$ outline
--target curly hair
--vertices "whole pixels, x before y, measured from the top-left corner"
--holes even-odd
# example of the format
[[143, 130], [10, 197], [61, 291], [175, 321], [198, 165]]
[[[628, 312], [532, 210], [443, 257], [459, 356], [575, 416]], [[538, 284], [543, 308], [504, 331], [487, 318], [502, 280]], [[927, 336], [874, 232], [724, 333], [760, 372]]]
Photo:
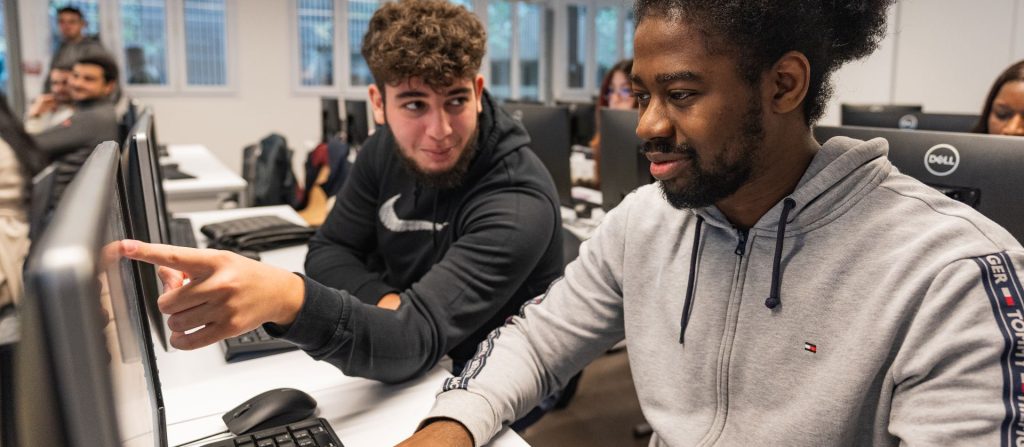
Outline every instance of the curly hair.
[[1024, 81], [1024, 59], [1006, 68], [997, 78], [994, 82], [986, 98], [979, 120], [972, 129], [971, 133], [980, 133], [985, 134], [989, 133], [989, 127], [988, 123], [992, 110], [993, 103], [1002, 88], [1006, 83], [1020, 81]]
[[486, 47], [486, 33], [478, 18], [462, 6], [453, 4], [445, 0], [402, 0], [385, 3], [372, 17], [361, 50], [378, 86], [394, 85], [413, 77], [420, 77], [428, 86], [438, 91], [460, 80], [472, 78], [478, 73]]
[[635, 4], [635, 18], [637, 26], [646, 18], [657, 17], [686, 22], [696, 27], [705, 38], [706, 44], [711, 52], [733, 55], [738, 62], [739, 74], [752, 85], [759, 80], [761, 75], [788, 51], [797, 51], [807, 56], [811, 69], [808, 92], [803, 105], [805, 124], [811, 125], [821, 118], [832, 91], [830, 79], [832, 73], [845, 63], [864, 57], [872, 53], [885, 33], [887, 9], [896, 0], [637, 0]]

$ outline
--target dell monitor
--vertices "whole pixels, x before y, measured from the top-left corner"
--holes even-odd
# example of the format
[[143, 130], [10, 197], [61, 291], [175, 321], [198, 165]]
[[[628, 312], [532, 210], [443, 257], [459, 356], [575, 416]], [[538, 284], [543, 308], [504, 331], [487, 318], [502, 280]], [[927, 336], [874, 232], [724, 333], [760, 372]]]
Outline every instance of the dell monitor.
[[853, 126], [891, 128], [911, 130], [923, 130], [953, 132], [969, 132], [978, 121], [979, 116], [970, 114], [947, 114], [925, 113], [918, 111], [900, 109], [899, 106], [889, 106], [881, 110], [863, 109], [854, 109], [844, 104], [841, 119], [842, 126]]
[[595, 105], [591, 103], [563, 102], [556, 102], [556, 105], [568, 107], [570, 115], [571, 139], [573, 145], [589, 146], [590, 142], [594, 136], [596, 129], [595, 119], [596, 119]]
[[[157, 152], [153, 143], [153, 114], [147, 109], [140, 117], [128, 137], [121, 158], [121, 173], [126, 189], [125, 199], [127, 204], [128, 226], [127, 235], [134, 239], [150, 243], [169, 244], [169, 233], [161, 175]], [[154, 337], [166, 351], [168, 347], [169, 333], [165, 328], [164, 319], [157, 305], [157, 301], [163, 289], [155, 267], [151, 264], [133, 261], [140, 287], [140, 295], [150, 319], [150, 326], [154, 332]]]
[[112, 141], [97, 146], [59, 202], [47, 231], [28, 260], [24, 276], [26, 289], [21, 316], [22, 337], [16, 349], [15, 374], [16, 436], [23, 445], [34, 445], [166, 447], [164, 411], [153, 350], [145, 317], [138, 305], [131, 264], [120, 257], [110, 242], [125, 238], [126, 232], [122, 185], [118, 176], [118, 145]]
[[341, 134], [342, 130], [342, 121], [339, 109], [339, 101], [337, 98], [325, 97], [321, 97], [321, 121], [322, 129], [321, 142], [327, 142], [332, 138]]
[[347, 135], [347, 142], [354, 147], [359, 147], [369, 138], [369, 123], [367, 105], [367, 101], [355, 100], [345, 100], [345, 110], [346, 116], [345, 123], [345, 127]]
[[854, 127], [836, 127], [818, 126], [814, 130], [817, 140], [822, 143], [835, 136], [845, 136], [861, 140], [868, 140], [879, 137], [887, 140], [889, 144], [888, 158], [899, 171], [941, 191], [953, 198], [972, 206], [987, 217], [1005, 228], [1018, 240], [1024, 240], [1024, 185], [1019, 180], [1020, 172], [1024, 172], [1024, 138], [986, 135]]
[[602, 197], [602, 208], [607, 211], [612, 209], [628, 194], [637, 188], [653, 181], [650, 172], [650, 162], [641, 152], [643, 142], [636, 134], [639, 116], [637, 110], [620, 110], [602, 109], [600, 113], [601, 153], [599, 168]]
[[531, 148], [547, 169], [553, 179], [560, 202], [563, 206], [572, 207], [571, 182], [569, 157], [571, 151], [570, 128], [570, 118], [568, 108], [516, 103], [504, 105], [505, 110], [521, 123], [531, 138]]

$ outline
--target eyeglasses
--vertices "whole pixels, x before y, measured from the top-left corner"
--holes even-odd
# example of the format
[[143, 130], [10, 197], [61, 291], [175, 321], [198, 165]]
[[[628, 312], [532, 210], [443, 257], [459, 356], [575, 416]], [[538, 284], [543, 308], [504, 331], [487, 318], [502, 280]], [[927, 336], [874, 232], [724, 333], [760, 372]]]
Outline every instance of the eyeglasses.
[[608, 91], [606, 96], [610, 97], [616, 94], [623, 98], [631, 98], [633, 94], [632, 90], [629, 86], [624, 86], [617, 89], [609, 87]]

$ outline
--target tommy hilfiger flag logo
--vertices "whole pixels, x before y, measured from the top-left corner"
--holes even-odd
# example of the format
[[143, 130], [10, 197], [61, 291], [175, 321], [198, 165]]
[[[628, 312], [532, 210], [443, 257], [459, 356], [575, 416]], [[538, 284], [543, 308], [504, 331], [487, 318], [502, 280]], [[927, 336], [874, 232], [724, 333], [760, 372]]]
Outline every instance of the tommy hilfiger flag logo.
[[1006, 306], [1007, 306], [1011, 307], [1015, 305], [1014, 299], [1011, 292], [1010, 292], [1009, 288], [1003, 287], [1001, 290]]
[[804, 350], [805, 350], [812, 353], [816, 353], [818, 348], [815, 344], [813, 344], [805, 342], [804, 346]]

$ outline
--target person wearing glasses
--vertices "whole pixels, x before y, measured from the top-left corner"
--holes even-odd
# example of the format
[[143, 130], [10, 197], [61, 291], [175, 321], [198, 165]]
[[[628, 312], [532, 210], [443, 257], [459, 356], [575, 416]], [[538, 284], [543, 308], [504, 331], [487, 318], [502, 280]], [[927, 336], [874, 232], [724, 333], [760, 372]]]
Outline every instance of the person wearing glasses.
[[596, 188], [600, 185], [599, 169], [601, 148], [600, 125], [600, 110], [604, 108], [625, 110], [637, 108], [637, 102], [632, 92], [629, 77], [633, 63], [632, 59], [626, 59], [617, 63], [606, 73], [601, 84], [599, 97], [595, 106], [595, 133], [589, 144], [592, 150], [595, 167], [593, 178]]

